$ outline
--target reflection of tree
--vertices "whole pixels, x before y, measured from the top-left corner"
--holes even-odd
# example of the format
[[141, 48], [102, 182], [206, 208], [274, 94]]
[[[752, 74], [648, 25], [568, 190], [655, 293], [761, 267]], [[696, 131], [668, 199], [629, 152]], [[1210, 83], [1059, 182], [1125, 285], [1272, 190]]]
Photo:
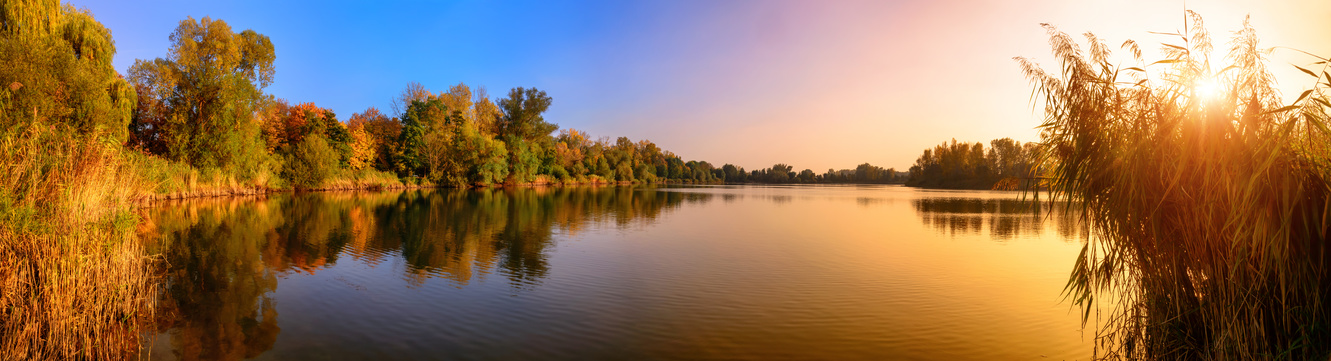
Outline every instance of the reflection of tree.
[[358, 224], [351, 219], [354, 201], [333, 199], [314, 194], [301, 194], [292, 196], [279, 198], [285, 221], [271, 232], [264, 253], [264, 261], [273, 269], [280, 272], [286, 272], [299, 270], [312, 273], [320, 267], [334, 263], [342, 247], [352, 240], [352, 225]]
[[273, 302], [267, 294], [276, 288], [276, 274], [262, 263], [263, 244], [274, 224], [283, 221], [280, 212], [267, 212], [262, 203], [218, 203], [206, 208], [172, 207], [153, 217], [158, 235], [155, 245], [171, 269], [166, 273], [165, 296], [161, 303], [159, 327], [170, 330], [171, 342], [177, 358], [185, 360], [238, 360], [256, 356], [272, 347], [279, 331]]
[[369, 245], [389, 250], [399, 249], [410, 268], [410, 277], [418, 282], [433, 275], [441, 275], [462, 285], [478, 275], [500, 272], [516, 285], [535, 284], [548, 273], [548, 249], [553, 245], [555, 231], [575, 234], [591, 223], [613, 221], [615, 225], [625, 227], [637, 222], [652, 222], [665, 210], [685, 202], [709, 199], [712, 195], [657, 191], [651, 188], [602, 187], [598, 188], [522, 188], [510, 189], [415, 191], [402, 193], [394, 206], [376, 208], [373, 223], [382, 226], [374, 239], [382, 243]]
[[990, 237], [1003, 239], [1026, 236], [1038, 236], [1044, 231], [1047, 220], [1053, 222], [1059, 236], [1068, 239], [1085, 234], [1083, 229], [1065, 204], [1038, 204], [1030, 200], [1010, 199], [954, 198], [920, 198], [911, 202], [925, 225], [933, 226], [937, 231], [953, 234], [982, 234], [987, 227]]
[[407, 266], [407, 279], [421, 283], [432, 277], [443, 277], [463, 286], [479, 275], [500, 273], [517, 287], [532, 287], [549, 274], [549, 253], [558, 234], [574, 235], [594, 223], [624, 227], [653, 222], [664, 212], [690, 202], [709, 202], [711, 194], [657, 191], [653, 188], [604, 187], [600, 188], [536, 188], [350, 193], [283, 194], [257, 199], [203, 200], [175, 203], [150, 210], [144, 233], [168, 264], [158, 326], [169, 334], [176, 357], [189, 360], [237, 360], [256, 356], [272, 347], [278, 333], [276, 305], [270, 294], [277, 288], [277, 275], [289, 273], [313, 273], [336, 264], [340, 253], [371, 266], [379, 265], [389, 255], [400, 254]]

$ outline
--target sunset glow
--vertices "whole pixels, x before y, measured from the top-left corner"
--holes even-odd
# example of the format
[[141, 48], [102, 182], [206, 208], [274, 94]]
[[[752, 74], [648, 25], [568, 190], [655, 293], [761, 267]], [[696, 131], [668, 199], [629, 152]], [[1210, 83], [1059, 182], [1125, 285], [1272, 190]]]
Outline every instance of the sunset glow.
[[[286, 2], [165, 2], [144, 6], [124, 6], [123, 2], [80, 1], [115, 33], [118, 47], [117, 68], [123, 71], [135, 60], [156, 58], [167, 45], [167, 35], [184, 16], [223, 18], [239, 29], [251, 28], [270, 36], [277, 47], [278, 77], [269, 91], [280, 98], [329, 106], [343, 118], [372, 105], [384, 111], [404, 85], [415, 80], [436, 91], [459, 82], [487, 87], [492, 96], [517, 85], [548, 90], [555, 100], [547, 117], [551, 122], [600, 136], [648, 139], [687, 158], [731, 163], [751, 169], [782, 162], [820, 172], [864, 163], [906, 169], [922, 149], [952, 138], [973, 142], [1008, 137], [1024, 142], [1037, 140], [1039, 116], [1031, 107], [1028, 87], [1012, 57], [1025, 55], [1050, 64], [1042, 22], [1073, 34], [1093, 32], [1115, 50], [1126, 39], [1136, 39], [1147, 57], [1172, 38], [1149, 33], [1181, 31], [1184, 2], [1027, 0], [984, 2], [932, 1], [810, 1], [478, 2], [365, 5]], [[1248, 14], [1266, 46], [1286, 46], [1318, 54], [1331, 54], [1331, 1], [1187, 1], [1187, 7], [1204, 15], [1213, 33], [1218, 59], [1228, 50], [1224, 42]], [[1289, 65], [1313, 62], [1299, 52], [1276, 50], [1271, 67], [1277, 78], [1300, 74]], [[1281, 82], [1285, 96], [1296, 96], [1304, 84]]]
[[1331, 0], [987, 0], [657, 0], [235, 1], [0, 0], [0, 359], [31, 360], [1031, 360], [1331, 360], [1331, 122]]

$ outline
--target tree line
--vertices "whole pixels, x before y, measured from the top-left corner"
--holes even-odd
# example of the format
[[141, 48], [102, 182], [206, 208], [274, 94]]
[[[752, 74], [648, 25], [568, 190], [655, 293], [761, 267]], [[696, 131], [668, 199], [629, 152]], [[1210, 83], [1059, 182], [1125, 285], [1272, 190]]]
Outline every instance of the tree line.
[[[511, 89], [504, 98], [491, 99], [484, 88], [459, 83], [437, 93], [418, 83], [410, 83], [393, 101], [392, 115], [371, 107], [342, 120], [330, 109], [311, 103], [294, 103], [263, 92], [274, 81], [276, 52], [270, 38], [253, 30], [234, 31], [224, 20], [191, 17], [181, 21], [169, 38], [171, 44], [165, 57], [136, 61], [122, 78], [109, 64], [114, 51], [109, 35], [75, 43], [73, 59], [57, 56], [46, 58], [48, 72], [12, 72], [13, 84], [0, 100], [8, 123], [45, 119], [65, 122], [78, 133], [124, 145], [137, 152], [209, 172], [226, 174], [240, 181], [264, 179], [268, 188], [316, 188], [332, 179], [370, 175], [399, 179], [408, 184], [468, 187], [500, 184], [662, 182], [707, 183], [901, 183], [905, 177], [893, 169], [864, 164], [852, 169], [796, 172], [785, 163], [750, 172], [729, 163], [719, 167], [706, 161], [687, 160], [647, 140], [596, 138], [575, 129], [562, 129], [542, 117], [554, 101], [544, 90], [520, 87]], [[53, 70], [86, 67], [96, 64], [95, 71], [65, 72]], [[22, 75], [47, 74], [55, 77], [26, 78]]]
[[973, 189], [1016, 188], [1023, 181], [1032, 179], [1040, 169], [1039, 147], [1037, 143], [1023, 143], [1007, 138], [990, 141], [990, 147], [986, 150], [984, 144], [980, 142], [971, 143], [963, 142], [959, 143], [954, 139], [924, 151], [909, 170], [909, 176], [905, 184], [909, 186], [936, 188], [958, 188]]
[[594, 139], [582, 131], [560, 128], [542, 117], [554, 101], [546, 92], [533, 88], [512, 88], [505, 97], [492, 100], [483, 87], [476, 88], [460, 83], [437, 93], [418, 83], [410, 83], [393, 102], [394, 114], [389, 116], [373, 106], [340, 122], [332, 110], [310, 103], [293, 104], [261, 92], [274, 78], [275, 49], [268, 37], [250, 30], [235, 32], [223, 21], [207, 18], [183, 20], [170, 38], [172, 45], [166, 58], [139, 60], [130, 68], [127, 80], [137, 96], [128, 127], [127, 144], [141, 151], [200, 168], [218, 168], [244, 179], [266, 173], [275, 173], [295, 187], [312, 188], [339, 174], [370, 171], [390, 173], [410, 183], [449, 186], [486, 186], [496, 184], [657, 182], [866, 183], [889, 183], [903, 180], [895, 170], [864, 164], [852, 170], [831, 170], [819, 175], [808, 169], [797, 173], [785, 164], [750, 172], [729, 164], [719, 168], [706, 161], [687, 160], [646, 140], [634, 141], [626, 137]]

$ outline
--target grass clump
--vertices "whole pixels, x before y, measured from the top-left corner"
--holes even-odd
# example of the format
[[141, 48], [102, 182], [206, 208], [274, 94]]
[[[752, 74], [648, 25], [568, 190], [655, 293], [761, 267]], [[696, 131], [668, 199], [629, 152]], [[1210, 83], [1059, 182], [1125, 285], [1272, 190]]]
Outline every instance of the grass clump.
[[1235, 34], [1224, 62], [1211, 58], [1212, 44], [1199, 15], [1188, 11], [1186, 31], [1175, 35], [1179, 42], [1162, 46], [1164, 60], [1147, 63], [1133, 40], [1122, 44], [1137, 64], [1126, 68], [1111, 64], [1109, 46], [1089, 32], [1085, 50], [1070, 36], [1046, 24], [1061, 74], [1049, 74], [1029, 60], [1018, 58], [1046, 112], [1042, 132], [1044, 153], [1052, 162], [1050, 189], [1056, 201], [1084, 203], [1080, 215], [1093, 229], [1070, 277], [1064, 294], [1083, 309], [1084, 323], [1094, 318], [1097, 329], [1097, 357], [1143, 359], [1325, 359], [1331, 351], [1331, 323], [1328, 230], [1331, 131], [1327, 127], [1327, 91], [1331, 83], [1322, 58], [1319, 70], [1304, 69], [1315, 85], [1290, 105], [1284, 107], [1265, 59], [1270, 50], [1259, 48], [1256, 33], [1247, 23]]
[[0, 359], [118, 359], [127, 357], [139, 348], [143, 322], [150, 320], [156, 292], [152, 269], [154, 262], [145, 255], [134, 229], [138, 218], [129, 209], [129, 199], [139, 186], [117, 147], [94, 138], [71, 138], [63, 135], [72, 130], [37, 123], [0, 133]]

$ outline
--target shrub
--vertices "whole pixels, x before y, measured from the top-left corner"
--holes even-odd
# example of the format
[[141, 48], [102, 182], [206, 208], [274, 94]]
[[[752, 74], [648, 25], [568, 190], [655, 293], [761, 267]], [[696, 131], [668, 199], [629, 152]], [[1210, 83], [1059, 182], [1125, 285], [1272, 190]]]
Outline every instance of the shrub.
[[298, 189], [308, 189], [317, 188], [337, 170], [340, 160], [340, 155], [320, 135], [312, 134], [297, 144], [287, 157], [283, 177], [289, 181], [292, 186]]

